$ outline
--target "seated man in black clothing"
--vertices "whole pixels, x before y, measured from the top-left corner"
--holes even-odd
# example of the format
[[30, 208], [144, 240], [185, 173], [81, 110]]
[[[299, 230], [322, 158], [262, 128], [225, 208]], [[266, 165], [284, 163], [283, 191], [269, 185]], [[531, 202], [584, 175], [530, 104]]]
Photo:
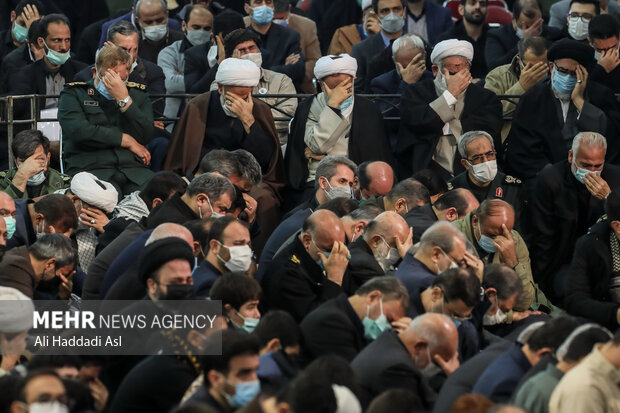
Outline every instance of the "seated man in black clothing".
[[[254, 332], [261, 319], [261, 314], [259, 310], [259, 301], [262, 291], [260, 286], [256, 280], [248, 275], [243, 271], [233, 271], [218, 278], [210, 292], [209, 296], [210, 300], [221, 301], [223, 315], [228, 324], [228, 328], [245, 331], [250, 334]], [[230, 257], [237, 261], [237, 257], [232, 257], [232, 253]]]
[[619, 281], [620, 269], [617, 264], [620, 253], [619, 243], [620, 235], [620, 189], [616, 188], [608, 196], [605, 203], [605, 210], [607, 219], [592, 226], [588, 233], [578, 239], [574, 251], [568, 274], [568, 289], [565, 302], [568, 312], [574, 315], [586, 318], [614, 330], [620, 325], [620, 292]]
[[366, 225], [363, 236], [349, 244], [351, 259], [348, 267], [350, 282], [347, 286], [347, 293], [351, 294], [367, 281], [374, 277], [386, 275], [394, 271], [397, 264], [407, 253], [412, 246], [412, 233], [405, 220], [398, 213], [389, 211], [381, 214]]
[[287, 75], [297, 87], [301, 84], [305, 76], [305, 59], [301, 51], [300, 36], [298, 32], [283, 25], [273, 23], [274, 8], [273, 0], [245, 0], [245, 11], [251, 18], [251, 24], [248, 29], [253, 31], [260, 36], [261, 44], [261, 51], [263, 58], [263, 67], [267, 69]]
[[320, 210], [313, 213], [304, 223], [302, 230], [292, 243], [281, 250], [272, 260], [262, 281], [262, 285], [265, 296], [265, 305], [270, 309], [279, 309], [286, 310], [299, 321], [312, 310], [329, 299], [337, 296], [342, 292], [347, 280], [346, 271], [350, 256], [348, 249], [344, 244], [345, 234], [343, 226], [340, 220], [333, 212], [326, 210]]
[[365, 347], [367, 343], [374, 340], [384, 331], [392, 328], [392, 324], [406, 315], [409, 305], [409, 298], [406, 289], [400, 281], [394, 277], [376, 277], [367, 281], [354, 294], [348, 298], [343, 294], [322, 304], [304, 318], [300, 326], [304, 337], [304, 346], [309, 356], [315, 358], [325, 354], [335, 354], [344, 358], [350, 362]]
[[620, 61], [618, 48], [619, 40], [619, 27], [617, 19], [613, 16], [608, 14], [604, 14], [593, 17], [588, 28], [588, 37], [591, 45], [595, 50], [595, 57], [597, 64], [591, 72], [591, 79], [605, 85], [615, 93], [620, 93]]

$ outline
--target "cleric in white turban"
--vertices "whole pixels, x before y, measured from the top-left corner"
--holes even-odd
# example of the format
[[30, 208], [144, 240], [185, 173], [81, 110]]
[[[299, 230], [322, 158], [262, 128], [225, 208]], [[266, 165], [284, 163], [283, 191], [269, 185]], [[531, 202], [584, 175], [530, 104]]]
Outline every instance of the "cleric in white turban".
[[73, 177], [69, 191], [83, 203], [96, 208], [110, 214], [114, 209], [118, 201], [118, 193], [115, 188], [111, 183], [101, 180], [91, 173], [87, 172], [80, 172]]
[[260, 79], [260, 70], [256, 64], [248, 60], [233, 58], [227, 58], [220, 63], [217, 72], [215, 80], [218, 85], [225, 86], [253, 87], [257, 85]]
[[471, 62], [473, 59], [474, 52], [472, 44], [467, 41], [454, 39], [450, 39], [439, 42], [435, 46], [431, 54], [431, 62], [434, 64], [440, 64], [444, 58], [451, 56], [459, 56], [464, 58]]
[[316, 63], [314, 69], [314, 74], [317, 80], [323, 80], [326, 76], [338, 74], [345, 74], [354, 77], [356, 76], [357, 68], [357, 60], [349, 55], [347, 54], [341, 54], [339, 55], [330, 55], [321, 57]]

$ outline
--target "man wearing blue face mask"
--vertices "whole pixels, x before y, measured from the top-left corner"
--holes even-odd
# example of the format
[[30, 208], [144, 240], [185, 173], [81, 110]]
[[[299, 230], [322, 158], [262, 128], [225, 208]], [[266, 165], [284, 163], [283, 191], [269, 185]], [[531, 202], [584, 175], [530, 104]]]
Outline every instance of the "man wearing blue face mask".
[[[549, 49], [547, 56], [550, 63], [550, 79], [537, 84], [521, 97], [514, 113], [511, 131], [506, 141], [508, 146], [505, 156], [505, 172], [523, 180], [527, 188], [531, 191], [532, 181], [540, 170], [547, 166], [564, 160], [574, 138], [578, 133], [587, 131], [600, 133], [605, 136], [616, 136], [620, 128], [620, 109], [612, 91], [605, 86], [590, 80], [588, 71], [594, 63], [594, 51], [590, 46], [571, 39], [563, 39], [555, 42]], [[609, 142], [606, 161], [616, 163], [620, 157], [620, 147], [614, 139]]]
[[10, 13], [11, 25], [8, 30], [0, 33], [0, 60], [2, 60], [8, 53], [22, 45], [26, 42], [29, 28], [34, 21], [40, 19], [45, 13], [45, 6], [38, 0], [21, 0]]
[[260, 286], [256, 280], [244, 272], [238, 271], [223, 275], [214, 283], [209, 296], [211, 300], [218, 300], [222, 302], [223, 315], [227, 319], [229, 328], [244, 331], [248, 333], [252, 333], [259, 323], [261, 316], [259, 309], [259, 301], [262, 291]]
[[348, 297], [343, 294], [324, 303], [305, 317], [300, 326], [304, 337], [304, 347], [310, 357], [315, 358], [325, 354], [336, 354], [350, 362], [368, 343], [374, 341], [386, 330], [391, 330], [393, 325], [398, 326], [407, 325], [411, 320], [405, 317], [409, 304], [409, 297], [403, 284], [394, 277], [376, 277], [369, 280], [356, 291], [354, 295]]
[[248, 28], [260, 36], [263, 68], [282, 73], [290, 77], [293, 82], [296, 86], [300, 85], [304, 78], [306, 70], [305, 67], [305, 59], [301, 50], [299, 33], [294, 30], [279, 24], [274, 24], [274, 7], [273, 0], [245, 0], [245, 11], [250, 16], [251, 22]]
[[[45, 52], [45, 56], [40, 60], [27, 65], [11, 78], [8, 91], [10, 95], [40, 94], [45, 95], [59, 95], [65, 84], [72, 82], [76, 74], [87, 65], [71, 58], [71, 33], [68, 19], [62, 14], [50, 14], [40, 20], [40, 36], [37, 40], [38, 45]], [[26, 100], [16, 102], [14, 110], [16, 119], [29, 117], [29, 106]], [[39, 109], [58, 107], [58, 99], [40, 99]]]
[[563, 160], [543, 170], [538, 174], [533, 200], [532, 232], [531, 236], [532, 266], [535, 279], [549, 295], [563, 296], [568, 286], [567, 271], [578, 238], [587, 233], [589, 228], [596, 223], [604, 212], [604, 203], [611, 190], [620, 186], [620, 168], [605, 161], [608, 143], [604, 136], [593, 132], [583, 132], [576, 135], [568, 152], [568, 162]]

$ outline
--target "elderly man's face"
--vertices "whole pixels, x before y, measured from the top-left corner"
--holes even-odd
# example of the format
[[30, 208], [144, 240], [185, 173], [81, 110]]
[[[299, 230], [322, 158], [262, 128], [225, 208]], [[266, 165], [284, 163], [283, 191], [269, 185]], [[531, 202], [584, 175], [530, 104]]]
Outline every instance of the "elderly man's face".
[[130, 66], [123, 64], [112, 67], [109, 67], [103, 66], [100, 74], [98, 75], [101, 77], [109, 70], [110, 70], [118, 74], [123, 81], [127, 81], [130, 71]]
[[257, 45], [254, 41], [247, 41], [237, 45], [234, 49], [232, 58], [233, 57], [238, 58], [244, 55], [251, 53], [259, 53], [260, 51], [259, 47]]
[[326, 76], [322, 81], [331, 89], [333, 89], [341, 83], [345, 81], [345, 80], [352, 79], [353, 77], [347, 74], [334, 74], [332, 75]]
[[494, 211], [494, 215], [488, 216], [482, 221], [478, 216], [473, 216], [472, 221], [474, 229], [474, 236], [478, 241], [482, 235], [485, 235], [490, 238], [494, 239], [498, 236], [503, 234], [502, 225], [505, 225], [508, 231], [511, 231], [514, 225], [514, 213], [512, 209], [508, 208], [501, 208], [500, 210]]
[[230, 93], [243, 99], [248, 100], [248, 96], [252, 93], [252, 87], [232, 86], [224, 86], [218, 85], [218, 90], [220, 94], [225, 95], [226, 93]]
[[113, 42], [116, 46], [120, 47], [126, 51], [130, 54], [132, 58], [132, 62], [135, 62], [138, 54], [138, 47], [139, 41], [137, 32], [127, 36], [117, 33], [114, 37]]
[[471, 167], [470, 164], [475, 165], [494, 160], [496, 159], [496, 154], [492, 146], [490, 141], [485, 136], [481, 136], [468, 144], [465, 149], [467, 155], [467, 159], [463, 161], [463, 165], [468, 171]]
[[569, 163], [575, 163], [577, 167], [591, 171], [591, 172], [602, 171], [604, 166], [606, 152], [604, 148], [600, 147], [589, 146], [581, 145], [578, 150], [576, 156], [574, 155], [572, 150], [569, 150]]
[[[7, 242], [8, 237], [8, 233], [6, 223], [4, 219], [0, 219], [0, 246], [5, 247]], [[1, 256], [0, 254], [0, 258], [1, 260]]]
[[16, 209], [14, 201], [7, 195], [5, 196], [0, 196], [0, 217], [6, 218], [11, 217], [15, 217], [16, 213]]
[[60, 53], [65, 53], [69, 51], [71, 46], [71, 34], [69, 26], [63, 23], [48, 23], [48, 34], [44, 40], [41, 36], [37, 39], [40, 47], [44, 47], [45, 44], [50, 49]]
[[451, 75], [453, 75], [463, 70], [470, 70], [471, 65], [466, 58], [459, 56], [448, 56], [442, 60], [442, 68], [445, 73], [446, 69]]
[[554, 65], [554, 70], [559, 71], [559, 72], [573, 76], [576, 76], [576, 71], [579, 65], [578, 61], [568, 58], [563, 58], [555, 60]]
[[141, 28], [160, 25], [167, 24], [168, 20], [168, 12], [164, 11], [163, 7], [159, 2], [153, 3], [146, 3], [142, 2], [139, 6], [139, 17], [137, 14], [135, 17], [136, 22], [138, 22]]
[[415, 57], [423, 52], [423, 51], [418, 48], [408, 47], [410, 48], [400, 49], [394, 57], [394, 60], [399, 63], [405, 68], [406, 68], [413, 59]]

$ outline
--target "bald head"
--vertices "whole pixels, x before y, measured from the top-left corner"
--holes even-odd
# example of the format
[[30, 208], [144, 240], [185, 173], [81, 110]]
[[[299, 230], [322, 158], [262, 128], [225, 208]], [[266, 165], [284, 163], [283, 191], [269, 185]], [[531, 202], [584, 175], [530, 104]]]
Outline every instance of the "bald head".
[[406, 347], [414, 360], [418, 368], [423, 369], [430, 361], [427, 354], [430, 353], [431, 358], [438, 355], [448, 362], [456, 353], [458, 348], [458, 334], [455, 324], [446, 316], [442, 314], [432, 313], [426, 313], [415, 318], [406, 330], [399, 334], [399, 337]]
[[5, 192], [0, 192], [0, 216], [7, 217], [14, 215], [16, 211], [15, 204], [13, 198]]
[[[478, 218], [482, 226], [487, 226], [501, 228], [504, 224], [509, 231], [513, 228], [515, 216], [513, 207], [508, 203], [499, 199], [490, 199], [484, 201], [477, 210], [475, 214]], [[499, 230], [495, 235], [502, 234]]]
[[359, 167], [358, 170], [358, 174], [360, 181], [360, 187], [362, 198], [368, 198], [372, 196], [382, 196], [387, 194], [392, 188], [394, 184], [394, 173], [392, 167], [387, 163], [380, 161], [374, 161]]
[[479, 203], [478, 201], [471, 191], [463, 188], [458, 188], [449, 191], [440, 196], [433, 205], [439, 220], [449, 221], [451, 222], [462, 218], [473, 210], [479, 207]]
[[403, 217], [394, 211], [388, 211], [382, 213], [368, 223], [364, 235], [364, 239], [373, 250], [380, 244], [384, 244], [383, 239], [392, 248], [396, 248], [396, 237], [402, 243], [406, 242], [410, 230], [408, 225]]
[[301, 242], [314, 260], [318, 259], [318, 253], [317, 249], [326, 252], [330, 252], [335, 242], [345, 242], [345, 234], [344, 227], [339, 217], [331, 211], [323, 209], [314, 212], [308, 217], [304, 223], [300, 237]]
[[171, 237], [176, 237], [186, 241], [192, 248], [194, 241], [192, 234], [188, 229], [181, 225], [173, 223], [163, 223], [156, 227], [151, 234], [144, 245], [147, 246], [152, 243], [158, 240]]
[[426, 230], [423, 234], [420, 240], [420, 246], [415, 254], [415, 258], [424, 263], [429, 269], [433, 270], [438, 274], [449, 268], [455, 264], [460, 266], [464, 262], [464, 258], [466, 250], [466, 243], [464, 235], [453, 225], [445, 221], [439, 221]]

